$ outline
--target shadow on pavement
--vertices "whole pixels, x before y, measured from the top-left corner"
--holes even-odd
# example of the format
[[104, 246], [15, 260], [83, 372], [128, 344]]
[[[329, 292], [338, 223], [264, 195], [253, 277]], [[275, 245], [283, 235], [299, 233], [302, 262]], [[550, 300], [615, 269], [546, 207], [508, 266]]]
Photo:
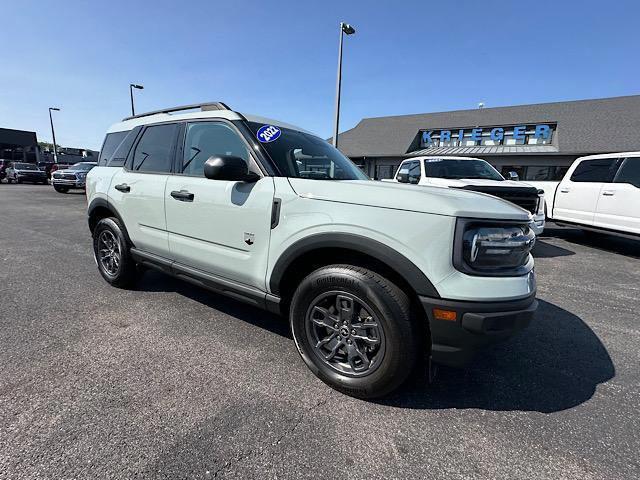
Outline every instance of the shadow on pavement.
[[547, 243], [542, 240], [538, 239], [532, 251], [533, 258], [546, 258], [561, 257], [566, 256], [575, 255], [575, 252], [549, 243]]
[[[383, 399], [377, 403], [403, 408], [423, 409], [471, 408], [502, 411], [516, 410], [548, 413], [569, 409], [590, 399], [598, 385], [615, 377], [615, 369], [607, 350], [596, 335], [579, 317], [550, 303], [540, 300], [539, 308], [530, 327], [504, 343], [479, 351], [472, 363], [463, 369], [441, 367], [434, 383], [428, 386], [426, 376], [418, 375], [392, 396]], [[281, 317], [243, 303], [192, 285], [164, 274], [152, 270], [145, 273], [138, 283], [138, 290], [149, 292], [175, 292], [209, 307], [286, 338], [291, 338], [288, 322]]]
[[545, 238], [559, 238], [576, 245], [581, 245], [635, 258], [640, 258], [640, 240], [634, 240], [602, 233], [586, 232], [576, 228], [564, 227], [560, 227], [554, 224], [548, 224], [545, 229], [541, 238], [541, 243], [544, 243]]
[[237, 318], [245, 322], [259, 327], [286, 338], [291, 338], [288, 322], [279, 316], [225, 296], [210, 291], [154, 270], [147, 270], [136, 285], [136, 290], [148, 292], [175, 292], [183, 296], [226, 314]]
[[594, 332], [577, 316], [545, 301], [540, 301], [540, 306], [530, 327], [507, 342], [479, 352], [470, 365], [463, 369], [441, 368], [434, 383], [430, 386], [420, 381], [413, 381], [395, 394], [378, 403], [404, 408], [425, 409], [472, 408], [499, 411], [532, 411], [550, 413], [572, 408], [590, 399], [599, 385], [615, 377], [615, 368], [606, 349]]

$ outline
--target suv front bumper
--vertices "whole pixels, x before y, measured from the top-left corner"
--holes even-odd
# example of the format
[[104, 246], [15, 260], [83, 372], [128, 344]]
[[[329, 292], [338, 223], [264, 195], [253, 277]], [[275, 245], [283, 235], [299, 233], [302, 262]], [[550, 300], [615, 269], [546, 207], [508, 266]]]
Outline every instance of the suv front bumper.
[[[470, 360], [478, 349], [505, 339], [528, 326], [531, 321], [538, 304], [534, 293], [522, 299], [496, 302], [474, 302], [445, 300], [427, 297], [419, 297], [429, 319], [432, 343], [432, 360], [437, 363], [450, 366], [462, 366]], [[433, 309], [440, 309], [455, 313], [455, 320], [441, 320], [434, 317]]]

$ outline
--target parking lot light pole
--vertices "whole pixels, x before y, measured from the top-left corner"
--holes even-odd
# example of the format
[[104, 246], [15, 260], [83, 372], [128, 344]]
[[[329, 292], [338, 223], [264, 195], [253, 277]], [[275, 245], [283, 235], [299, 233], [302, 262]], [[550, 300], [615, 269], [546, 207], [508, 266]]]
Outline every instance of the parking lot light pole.
[[54, 111], [60, 111], [60, 109], [55, 107], [49, 107], [49, 111], [51, 130], [52, 132], [54, 153], [54, 163], [58, 163], [57, 150], [57, 145], [55, 136], [55, 132], [51, 112]]
[[340, 105], [341, 85], [342, 60], [343, 38], [343, 34], [350, 35], [355, 34], [355, 28], [349, 24], [342, 22], [340, 24], [340, 35], [339, 42], [338, 63], [336, 90], [335, 111], [334, 128], [333, 143], [334, 147], [338, 148], [338, 137]]
[[133, 89], [140, 89], [140, 90], [144, 89], [144, 86], [137, 84], [130, 84], [130, 90], [131, 110], [131, 116], [135, 116], [134, 102], [133, 93]]

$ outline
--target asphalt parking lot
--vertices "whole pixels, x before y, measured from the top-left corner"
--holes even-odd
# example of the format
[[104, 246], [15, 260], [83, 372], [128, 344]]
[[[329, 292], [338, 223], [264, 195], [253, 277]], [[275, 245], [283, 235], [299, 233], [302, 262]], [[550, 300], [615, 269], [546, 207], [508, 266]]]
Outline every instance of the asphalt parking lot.
[[395, 395], [377, 403], [355, 400], [331, 390], [312, 375], [299, 358], [284, 320], [154, 272], [146, 272], [136, 291], [115, 290], [100, 278], [92, 257], [83, 193], [57, 194], [51, 187], [0, 184], [0, 479], [8, 478], [395, 478], [616, 479], [640, 477], [640, 319], [640, 243], [608, 237], [587, 237], [577, 230], [551, 227], [535, 248], [540, 306], [533, 326], [509, 342], [484, 352], [465, 370], [441, 369], [436, 383], [428, 387], [417, 378]]

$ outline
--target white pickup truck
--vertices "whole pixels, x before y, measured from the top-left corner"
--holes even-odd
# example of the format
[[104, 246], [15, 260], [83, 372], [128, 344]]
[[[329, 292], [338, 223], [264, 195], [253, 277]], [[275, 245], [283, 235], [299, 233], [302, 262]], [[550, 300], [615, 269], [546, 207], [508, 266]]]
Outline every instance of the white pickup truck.
[[574, 225], [586, 230], [598, 231], [640, 239], [640, 152], [625, 152], [621, 153], [587, 156], [579, 158], [574, 162], [560, 182], [528, 182], [534, 186], [544, 190], [546, 202], [545, 210], [548, 218], [560, 224]]
[[506, 180], [496, 169], [483, 159], [468, 157], [444, 156], [421, 156], [407, 159], [401, 163], [393, 180], [388, 180], [401, 183], [463, 189], [489, 194], [506, 200], [526, 210], [533, 215], [533, 220], [530, 226], [536, 235], [540, 235], [543, 231], [545, 226], [544, 197], [542, 190], [527, 183], [511, 180]]

